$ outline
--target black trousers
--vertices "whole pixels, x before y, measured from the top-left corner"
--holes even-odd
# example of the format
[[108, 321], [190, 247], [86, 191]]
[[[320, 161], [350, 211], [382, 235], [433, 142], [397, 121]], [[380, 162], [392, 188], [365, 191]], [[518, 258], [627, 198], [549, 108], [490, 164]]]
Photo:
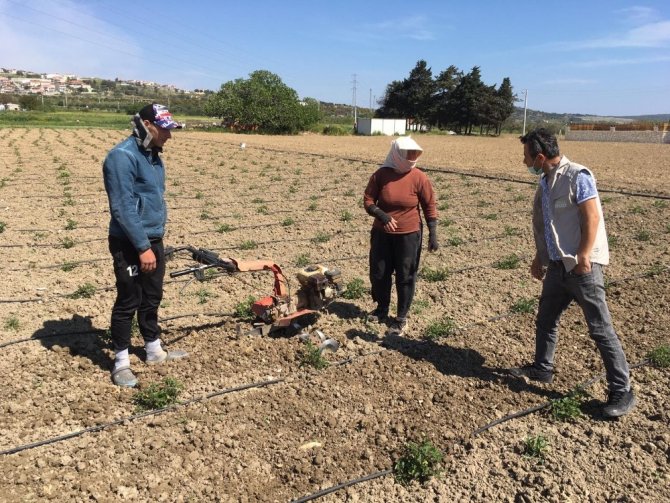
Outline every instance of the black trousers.
[[144, 273], [140, 271], [139, 254], [130, 241], [110, 236], [109, 241], [109, 250], [112, 255], [116, 280], [117, 297], [112, 310], [111, 321], [111, 335], [114, 351], [121, 351], [130, 347], [132, 320], [136, 312], [140, 331], [145, 343], [154, 341], [160, 337], [160, 328], [158, 324], [158, 309], [162, 299], [165, 270], [165, 260], [164, 249], [162, 240], [152, 240], [151, 247], [157, 259], [157, 268], [151, 273]]
[[395, 271], [395, 281], [398, 299], [397, 312], [397, 317], [403, 319], [407, 317], [414, 295], [421, 250], [422, 238], [422, 231], [406, 234], [390, 234], [374, 227], [371, 232], [371, 243], [369, 256], [371, 291], [373, 300], [377, 303], [377, 310], [383, 313], [388, 312], [391, 298], [392, 275]]

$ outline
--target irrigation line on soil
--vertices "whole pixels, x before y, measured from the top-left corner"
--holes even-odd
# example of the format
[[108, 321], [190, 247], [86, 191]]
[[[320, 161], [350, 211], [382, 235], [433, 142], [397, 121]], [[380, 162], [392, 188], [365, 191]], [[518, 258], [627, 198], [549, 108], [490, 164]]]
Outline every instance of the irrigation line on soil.
[[[18, 446], [0, 451], [0, 455], [5, 455], [14, 454], [26, 450], [66, 440], [88, 433], [101, 431], [112, 426], [118, 425], [128, 421], [156, 415], [181, 407], [195, 403], [202, 402], [223, 395], [248, 389], [264, 387], [284, 382], [288, 378], [279, 378], [264, 381], [256, 382], [216, 391], [203, 396], [194, 398], [164, 407], [119, 419], [52, 438]], [[383, 352], [385, 350], [369, 352], [334, 363], [334, 365], [342, 365], [367, 356]]]
[[[342, 489], [364, 482], [389, 475], [393, 473], [392, 469], [383, 470], [365, 476], [350, 480], [303, 497], [291, 501], [291, 503], [303, 503], [314, 500]], [[548, 401], [498, 419], [474, 431], [471, 436], [476, 436], [501, 423], [517, 418], [525, 416], [543, 409], [549, 407], [552, 402]], [[581, 389], [585, 389], [602, 379], [605, 378], [605, 373], [597, 375], [577, 387]], [[651, 363], [646, 359], [630, 367], [631, 370], [637, 368], [642, 367]]]
[[[537, 181], [524, 180], [478, 173], [466, 172], [454, 168], [450, 168], [422, 166], [420, 169], [427, 172], [433, 172], [493, 180], [504, 181], [529, 185], [537, 185]], [[314, 156], [322, 158], [329, 158], [353, 162], [360, 162], [366, 164], [379, 165], [378, 162], [365, 159], [346, 157], [308, 152], [277, 149], [269, 147], [253, 146], [253, 148], [273, 152], [291, 154], [299, 154], [307, 156]], [[654, 194], [616, 189], [599, 188], [600, 192], [620, 194], [630, 196], [657, 199], [661, 199], [670, 200], [670, 195]], [[213, 143], [219, 144], [218, 141]]]
[[[552, 404], [551, 400], [520, 411], [505, 416], [491, 422], [479, 428], [472, 433], [472, 436], [476, 436], [486, 431], [495, 426], [513, 419], [525, 416], [548, 407]], [[607, 376], [604, 372], [584, 382], [576, 387], [578, 389], [586, 389]], [[650, 364], [649, 359], [645, 359], [629, 367], [631, 370], [645, 366]]]
[[96, 432], [101, 431], [112, 426], [118, 425], [128, 421], [156, 415], [184, 406], [203, 401], [219, 396], [248, 389], [264, 387], [283, 382], [285, 378], [276, 379], [252, 383], [225, 389], [210, 393], [204, 396], [195, 398], [157, 409], [121, 418], [116, 420], [51, 438], [23, 445], [0, 451], [0, 455], [6, 455], [13, 454], [38, 447], [55, 443], [77, 437], [87, 433]]

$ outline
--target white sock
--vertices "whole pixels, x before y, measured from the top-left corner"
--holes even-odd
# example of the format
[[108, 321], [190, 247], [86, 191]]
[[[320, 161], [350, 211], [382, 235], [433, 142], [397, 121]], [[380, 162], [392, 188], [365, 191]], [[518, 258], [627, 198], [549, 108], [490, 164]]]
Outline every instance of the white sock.
[[121, 351], [115, 352], [115, 357], [114, 372], [120, 368], [126, 367], [130, 367], [129, 354], [128, 348]]
[[145, 348], [147, 355], [157, 355], [163, 352], [163, 350], [161, 346], [161, 342], [160, 338], [150, 342], [145, 343]]

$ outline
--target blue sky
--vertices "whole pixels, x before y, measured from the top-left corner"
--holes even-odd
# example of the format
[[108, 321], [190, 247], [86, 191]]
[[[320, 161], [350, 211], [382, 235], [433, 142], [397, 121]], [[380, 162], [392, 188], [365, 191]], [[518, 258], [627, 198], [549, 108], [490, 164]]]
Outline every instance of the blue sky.
[[365, 1], [275, 0], [219, 1], [35, 0], [0, 0], [0, 66], [39, 71], [111, 78], [151, 80], [188, 89], [218, 89], [222, 83], [264, 68], [277, 74], [301, 96], [340, 103], [352, 103], [354, 73], [357, 81], [357, 105], [368, 108], [371, 96], [381, 98], [388, 82], [405, 78], [419, 59], [425, 59], [435, 75], [452, 64], [468, 72], [474, 65], [480, 66], [484, 83], [496, 85], [509, 76], [518, 96], [528, 89], [529, 108], [550, 112], [618, 115], [670, 113], [670, 0], [630, 2], [614, 0], [511, 1]]

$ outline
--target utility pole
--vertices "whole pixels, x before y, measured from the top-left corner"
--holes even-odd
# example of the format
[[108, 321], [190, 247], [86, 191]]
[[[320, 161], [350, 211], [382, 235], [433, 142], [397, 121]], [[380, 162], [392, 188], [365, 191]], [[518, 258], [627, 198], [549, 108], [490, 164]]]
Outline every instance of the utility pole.
[[525, 89], [523, 90], [524, 94], [524, 114], [523, 127], [523, 131], [522, 135], [526, 135], [526, 125], [527, 107], [528, 95], [528, 91], [529, 90]]
[[372, 118], [373, 113], [372, 110], [372, 91], [371, 87], [369, 91], [370, 107], [370, 117]]
[[353, 74], [353, 89], [352, 87], [353, 92], [352, 103], [354, 119], [354, 127], [356, 126], [357, 120], [357, 108], [356, 104], [357, 82], [357, 74]]

